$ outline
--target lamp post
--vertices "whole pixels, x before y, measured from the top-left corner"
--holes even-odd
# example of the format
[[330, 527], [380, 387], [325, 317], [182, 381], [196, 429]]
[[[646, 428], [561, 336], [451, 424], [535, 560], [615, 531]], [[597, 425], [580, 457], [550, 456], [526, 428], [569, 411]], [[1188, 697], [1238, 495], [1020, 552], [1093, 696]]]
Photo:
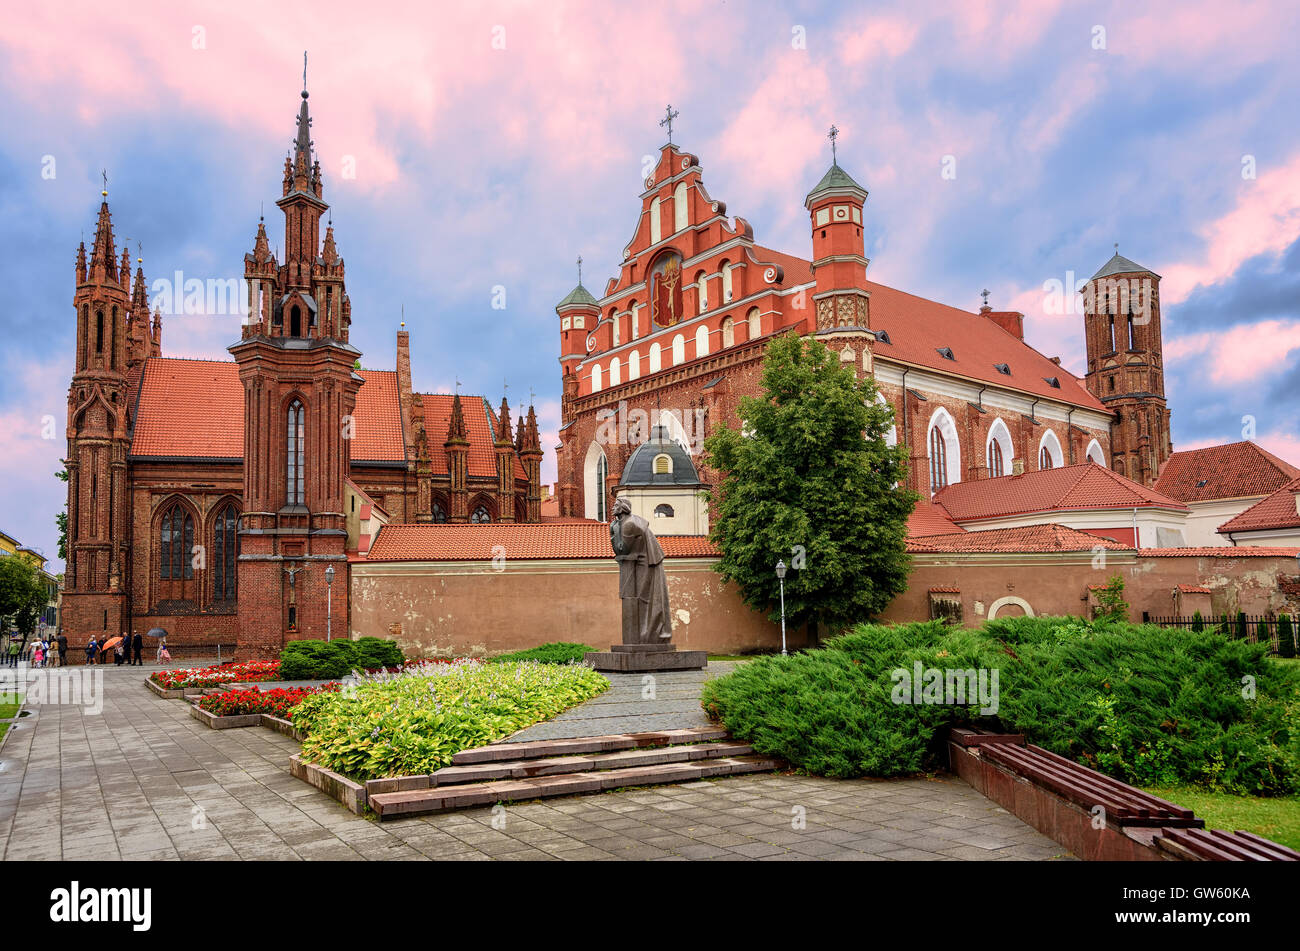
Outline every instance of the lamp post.
[[331, 564], [326, 567], [324, 574], [327, 585], [327, 642], [331, 640], [332, 634], [332, 583], [335, 572], [335, 567]]
[[775, 568], [775, 572], [778, 578], [780, 587], [781, 629], [782, 635], [782, 655], [787, 655], [786, 640], [785, 610], [784, 605], [784, 578], [787, 572], [787, 567], [783, 560], [779, 560]]

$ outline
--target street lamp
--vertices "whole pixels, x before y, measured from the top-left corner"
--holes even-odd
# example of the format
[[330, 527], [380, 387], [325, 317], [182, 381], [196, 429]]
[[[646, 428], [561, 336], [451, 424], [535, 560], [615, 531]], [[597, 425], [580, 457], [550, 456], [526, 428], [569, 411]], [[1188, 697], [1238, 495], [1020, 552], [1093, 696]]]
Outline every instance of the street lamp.
[[787, 571], [787, 567], [783, 560], [779, 560], [775, 568], [775, 573], [778, 578], [780, 586], [781, 627], [782, 637], [782, 655], [787, 655], [786, 640], [785, 610], [784, 605], [784, 581]]
[[332, 583], [335, 573], [335, 567], [331, 564], [326, 567], [324, 574], [327, 585], [327, 642], [331, 640], [332, 632]]

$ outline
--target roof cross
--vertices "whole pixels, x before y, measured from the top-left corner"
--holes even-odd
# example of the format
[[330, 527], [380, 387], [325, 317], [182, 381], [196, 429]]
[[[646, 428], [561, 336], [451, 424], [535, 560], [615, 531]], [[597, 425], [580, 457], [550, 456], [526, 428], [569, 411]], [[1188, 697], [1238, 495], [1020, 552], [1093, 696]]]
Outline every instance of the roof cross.
[[529, 392], [530, 398], [529, 403], [531, 407], [535, 403], [535, 393], [534, 388], [530, 386]]
[[581, 285], [582, 281], [582, 264], [583, 260], [580, 254], [577, 258], [578, 276], [578, 284]]
[[455, 388], [455, 392], [458, 396], [461, 383], [457, 376], [454, 382]]
[[672, 141], [672, 122], [680, 113], [674, 110], [669, 103], [666, 109], [665, 118], [659, 122], [660, 127], [667, 126], [668, 136], [668, 140], [671, 145]]
[[107, 176], [106, 169], [102, 169], [102, 174], [103, 183], [102, 192], [102, 196], [106, 197], [108, 193], [107, 190]]
[[303, 85], [303, 90], [306, 91], [307, 89], [307, 51], [304, 51]]
[[831, 140], [833, 159], [833, 165], [837, 164], [836, 153], [836, 142], [839, 132], [838, 128], [833, 123], [828, 132], [827, 137]]
[[983, 299], [983, 306], [988, 308], [988, 299], [990, 292], [987, 288], [981, 291], [981, 295]]

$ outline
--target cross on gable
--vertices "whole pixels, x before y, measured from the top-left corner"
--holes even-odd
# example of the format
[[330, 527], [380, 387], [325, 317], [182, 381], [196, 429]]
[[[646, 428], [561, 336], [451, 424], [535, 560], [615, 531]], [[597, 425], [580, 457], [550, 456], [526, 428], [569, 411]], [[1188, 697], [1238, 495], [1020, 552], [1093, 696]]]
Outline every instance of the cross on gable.
[[666, 126], [668, 133], [668, 140], [671, 145], [672, 141], [672, 123], [675, 118], [679, 116], [679, 111], [674, 111], [670, 104], [666, 108], [665, 118], [658, 123], [661, 127]]
[[827, 136], [831, 141], [833, 157], [833, 164], [836, 164], [836, 142], [839, 132], [838, 128], [832, 123]]
[[582, 266], [583, 260], [580, 254], [577, 258], [578, 276], [578, 282], [581, 286], [582, 278]]
[[981, 295], [983, 299], [983, 304], [986, 308], [988, 305], [988, 299], [990, 292], [987, 288], [981, 291]]

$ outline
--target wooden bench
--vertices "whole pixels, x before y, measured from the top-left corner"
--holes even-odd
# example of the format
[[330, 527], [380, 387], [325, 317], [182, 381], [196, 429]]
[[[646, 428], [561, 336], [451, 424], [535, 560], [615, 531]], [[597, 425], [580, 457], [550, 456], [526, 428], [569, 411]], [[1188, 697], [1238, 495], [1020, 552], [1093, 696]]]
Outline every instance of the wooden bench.
[[1221, 830], [1167, 828], [1156, 835], [1153, 844], [1179, 858], [1204, 861], [1300, 861], [1300, 852], [1245, 831], [1231, 833]]

